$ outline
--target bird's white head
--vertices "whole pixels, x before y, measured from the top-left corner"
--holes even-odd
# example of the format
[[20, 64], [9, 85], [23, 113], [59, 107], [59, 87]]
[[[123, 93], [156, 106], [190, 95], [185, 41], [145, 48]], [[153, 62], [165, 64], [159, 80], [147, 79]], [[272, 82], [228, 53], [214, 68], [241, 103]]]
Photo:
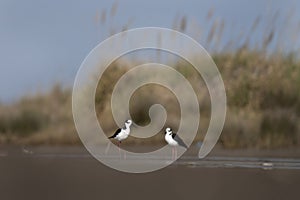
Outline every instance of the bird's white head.
[[130, 120], [126, 120], [125, 122], [125, 126], [129, 128], [132, 124], [132, 120], [128, 119]]
[[168, 127], [167, 127], [165, 131], [166, 134], [168, 134], [172, 133], [172, 129]]

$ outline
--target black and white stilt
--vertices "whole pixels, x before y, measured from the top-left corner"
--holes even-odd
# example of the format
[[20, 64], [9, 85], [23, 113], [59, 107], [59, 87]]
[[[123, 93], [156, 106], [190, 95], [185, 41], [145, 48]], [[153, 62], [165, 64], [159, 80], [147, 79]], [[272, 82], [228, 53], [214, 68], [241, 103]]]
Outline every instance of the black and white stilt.
[[[130, 120], [126, 120], [125, 123], [124, 127], [122, 128], [117, 129], [115, 133], [111, 136], [110, 135], [109, 139], [114, 139], [118, 141], [119, 153], [121, 157], [121, 152], [120, 152], [121, 150], [120, 149], [121, 141], [125, 140], [129, 135], [130, 133], [130, 127], [132, 124], [132, 120], [128, 119]], [[109, 142], [105, 152], [107, 154], [108, 151], [110, 146], [110, 144]], [[126, 155], [124, 151], [124, 157], [126, 160]]]
[[169, 128], [166, 128], [165, 133], [165, 139], [167, 143], [171, 146], [172, 146], [172, 160], [176, 160], [177, 156], [177, 148], [175, 147], [179, 146], [183, 147], [187, 149], [188, 148], [186, 144], [183, 141], [177, 134], [173, 132], [171, 128], [167, 127]]

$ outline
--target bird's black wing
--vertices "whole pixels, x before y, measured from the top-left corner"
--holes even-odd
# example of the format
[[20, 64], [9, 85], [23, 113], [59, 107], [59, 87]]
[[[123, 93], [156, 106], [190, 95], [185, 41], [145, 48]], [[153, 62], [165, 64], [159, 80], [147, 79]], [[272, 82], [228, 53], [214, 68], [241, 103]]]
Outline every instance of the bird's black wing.
[[177, 141], [179, 145], [183, 147], [188, 148], [187, 146], [183, 141], [176, 133], [172, 133], [172, 138], [176, 141]]
[[109, 139], [114, 138], [120, 133], [122, 129], [120, 128], [118, 129], [117, 129], [115, 133], [113, 134], [115, 135], [110, 136]]

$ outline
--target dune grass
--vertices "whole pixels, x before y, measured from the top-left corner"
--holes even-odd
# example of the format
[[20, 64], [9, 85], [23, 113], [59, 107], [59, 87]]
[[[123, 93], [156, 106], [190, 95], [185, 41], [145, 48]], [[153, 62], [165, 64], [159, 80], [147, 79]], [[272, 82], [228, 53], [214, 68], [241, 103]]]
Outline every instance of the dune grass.
[[[228, 106], [226, 122], [219, 143], [226, 148], [243, 148], [247, 147], [264, 148], [278, 148], [296, 146], [300, 145], [300, 92], [299, 88], [300, 76], [300, 62], [289, 57], [267, 57], [260, 55], [255, 52], [244, 50], [233, 54], [220, 54], [213, 57], [220, 70], [226, 87]], [[0, 143], [59, 144], [76, 144], [80, 143], [73, 123], [71, 107], [71, 91], [56, 85], [49, 93], [25, 97], [13, 104], [0, 106]], [[174, 95], [165, 88], [158, 86], [146, 86], [136, 91], [131, 100], [130, 110], [134, 120], [143, 126], [149, 122], [148, 109], [152, 104], [157, 103], [164, 105], [168, 113], [168, 123], [177, 128], [180, 117], [179, 105]], [[110, 108], [110, 100], [114, 85], [121, 75], [125, 73], [129, 68], [120, 63], [116, 63], [107, 69], [102, 79], [100, 80], [95, 99], [97, 113], [100, 123], [108, 134], [112, 133], [116, 127]], [[202, 140], [208, 126], [210, 114], [210, 99], [205, 85], [200, 85], [201, 91], [195, 87], [200, 104], [201, 111], [201, 120], [199, 132], [195, 141]], [[174, 67], [179, 71], [185, 68], [185, 75], [192, 85], [199, 84], [198, 76], [190, 66], [185, 66], [181, 64]], [[161, 138], [159, 135], [146, 140], [129, 139], [127, 143], [160, 143]]]

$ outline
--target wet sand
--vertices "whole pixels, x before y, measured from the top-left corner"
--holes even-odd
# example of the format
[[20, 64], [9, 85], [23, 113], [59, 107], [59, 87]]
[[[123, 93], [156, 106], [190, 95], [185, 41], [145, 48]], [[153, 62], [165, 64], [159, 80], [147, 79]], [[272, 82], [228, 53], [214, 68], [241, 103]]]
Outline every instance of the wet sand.
[[[129, 174], [116, 171], [105, 166], [90, 156], [81, 148], [60, 148], [59, 152], [66, 156], [51, 156], [47, 157], [37, 156], [33, 156], [37, 150], [32, 153], [26, 149], [20, 152], [19, 149], [13, 148], [6, 152], [1, 147], [0, 164], [0, 199], [6, 200], [23, 199], [98, 199], [200, 199], [221, 199], [225, 200], [240, 199], [247, 199], [251, 200], [264, 199], [299, 199], [300, 193], [300, 170], [278, 169], [244, 168], [234, 167], [235, 168], [217, 167], [192, 167], [188, 165], [181, 164], [181, 161], [158, 171], [144, 174]], [[52, 153], [58, 154], [54, 147]], [[81, 156], [67, 156], [76, 154]], [[44, 153], [52, 150], [46, 149]], [[184, 156], [181, 160], [187, 159]], [[43, 151], [42, 147], [39, 151]]]

